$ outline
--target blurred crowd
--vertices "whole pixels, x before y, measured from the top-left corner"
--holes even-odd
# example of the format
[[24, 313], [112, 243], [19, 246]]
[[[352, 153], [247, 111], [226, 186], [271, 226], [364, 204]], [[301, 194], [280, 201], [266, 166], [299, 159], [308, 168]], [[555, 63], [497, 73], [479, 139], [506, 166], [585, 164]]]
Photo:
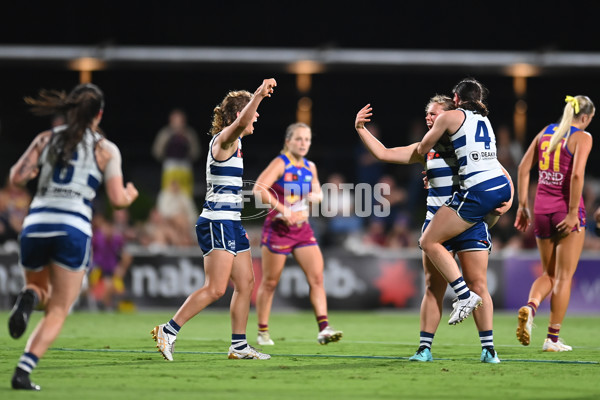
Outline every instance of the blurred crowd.
[[[423, 169], [420, 165], [396, 166], [379, 162], [369, 153], [361, 143], [357, 143], [354, 155], [355, 165], [354, 176], [348, 176], [341, 172], [324, 171], [326, 176], [320, 178], [324, 188], [324, 198], [317, 215], [311, 215], [311, 221], [322, 248], [341, 247], [360, 253], [376, 252], [385, 249], [416, 249], [426, 209], [426, 193], [423, 180]], [[151, 195], [145, 211], [132, 218], [132, 210], [111, 210], [104, 206], [103, 198], [98, 198], [94, 223], [95, 232], [107, 237], [119, 236], [122, 244], [118, 249], [124, 248], [124, 244], [136, 244], [157, 251], [165, 247], [196, 247], [195, 223], [203, 203], [203, 188], [194, 186], [194, 182], [202, 182], [204, 171], [201, 164], [201, 145], [196, 131], [188, 125], [185, 112], [175, 108], [169, 115], [169, 122], [157, 132], [152, 148], [152, 154], [162, 170], [160, 191]], [[32, 198], [30, 188], [19, 188], [6, 183], [0, 191], [0, 245], [16, 250], [16, 241]], [[523, 235], [513, 227], [517, 202], [515, 198], [512, 209], [502, 217], [491, 230], [494, 251], [521, 249], [535, 249], [535, 238], [531, 228]], [[523, 144], [516, 140], [508, 125], [499, 125], [496, 132], [499, 160], [511, 175], [516, 186], [517, 167], [524, 151]], [[593, 215], [599, 204], [600, 196], [600, 182], [588, 176], [584, 190], [589, 222], [585, 250], [600, 250], [600, 239], [597, 235]], [[261, 219], [244, 221], [254, 246], [259, 247]], [[425, 134], [421, 120], [413, 124], [408, 138], [413, 142], [417, 141]], [[389, 204], [389, 212], [379, 216], [375, 210], [383, 200]], [[118, 277], [126, 266], [113, 266], [104, 268], [115, 270]], [[380, 136], [379, 127], [374, 124], [369, 127], [373, 135]], [[533, 184], [530, 191], [532, 205], [536, 188]], [[57, 125], [63, 122], [57, 117], [52, 123]], [[373, 188], [384, 188], [379, 195]], [[119, 256], [112, 264], [121, 262]], [[104, 249], [111, 247], [104, 243]]]

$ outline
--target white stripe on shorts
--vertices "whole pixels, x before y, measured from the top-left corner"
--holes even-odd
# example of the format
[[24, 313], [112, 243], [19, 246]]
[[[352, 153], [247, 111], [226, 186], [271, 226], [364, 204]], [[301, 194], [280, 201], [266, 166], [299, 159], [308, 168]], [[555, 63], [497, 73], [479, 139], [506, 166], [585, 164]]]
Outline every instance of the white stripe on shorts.
[[224, 235], [223, 224], [220, 225], [221, 230], [221, 234], [222, 238], [223, 249], [227, 250], [226, 245], [225, 239]]

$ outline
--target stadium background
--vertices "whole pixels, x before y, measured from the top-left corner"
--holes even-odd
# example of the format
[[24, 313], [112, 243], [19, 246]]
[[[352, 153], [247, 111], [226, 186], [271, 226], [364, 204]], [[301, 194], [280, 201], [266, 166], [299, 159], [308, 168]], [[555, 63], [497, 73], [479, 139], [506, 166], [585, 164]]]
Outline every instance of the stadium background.
[[[120, 2], [76, 3], [59, 1], [0, 5], [0, 46], [3, 51], [18, 46], [41, 48], [48, 46], [86, 46], [103, 50], [124, 46], [226, 49], [252, 48], [256, 55], [265, 50], [315, 50], [323, 52], [354, 49], [377, 50], [417, 50], [434, 55], [447, 50], [464, 50], [481, 61], [466, 65], [425, 64], [376, 65], [370, 62], [326, 64], [324, 70], [312, 75], [312, 87], [304, 93], [297, 89], [296, 74], [289, 72], [287, 63], [249, 62], [107, 62], [105, 69], [92, 72], [92, 80], [104, 90], [107, 103], [102, 128], [122, 149], [126, 179], [136, 182], [146, 199], [153, 199], [160, 186], [160, 164], [150, 156], [150, 147], [158, 129], [165, 124], [169, 110], [178, 106], [187, 111], [190, 124], [201, 134], [209, 129], [212, 109], [229, 89], [255, 90], [263, 78], [274, 77], [279, 81], [274, 97], [262, 105], [256, 134], [245, 143], [246, 179], [253, 179], [280, 150], [285, 127], [296, 119], [297, 103], [303, 96], [312, 99], [311, 121], [314, 137], [310, 157], [318, 165], [321, 178], [340, 171], [352, 182], [355, 178], [355, 147], [361, 144], [353, 128], [355, 113], [369, 101], [374, 107], [383, 142], [390, 147], [408, 144], [413, 123], [423, 122], [423, 107], [433, 93], [448, 93], [454, 84], [465, 76], [474, 76], [489, 88], [490, 117], [495, 125], [506, 124], [513, 127], [516, 107], [527, 115], [521, 139], [526, 146], [539, 129], [560, 116], [564, 95], [587, 94], [598, 104], [600, 96], [600, 45], [592, 32], [600, 7], [596, 2], [578, 2], [578, 12], [544, 9], [521, 2], [484, 3], [476, 2], [406, 4], [372, 1], [367, 6], [333, 2], [283, 4], [265, 1], [208, 3], [200, 2]], [[41, 88], [70, 89], [80, 81], [80, 72], [68, 68], [66, 61], [0, 56], [0, 170], [4, 176], [37, 132], [47, 128], [49, 121], [30, 116], [21, 98], [35, 94]], [[369, 306], [416, 307], [420, 294], [418, 252], [404, 251], [375, 259], [370, 254], [358, 259], [341, 247], [326, 254], [329, 269], [338, 253], [360, 275], [372, 264], [385, 264], [387, 259], [408, 264], [415, 293], [402, 304], [382, 301], [382, 291], [374, 294], [376, 301]], [[531, 56], [544, 62], [546, 55], [561, 54], [572, 62], [568, 67], [544, 63], [538, 75], [527, 77], [526, 93], [515, 93], [515, 78], [503, 68], [485, 63], [487, 56], [507, 53]], [[7, 252], [0, 265], [1, 307], [7, 307], [18, 283], [14, 278], [14, 253]], [[590, 273], [580, 296], [591, 300], [581, 310], [600, 310], [600, 278]], [[598, 193], [599, 165], [597, 140], [588, 164], [586, 181], [592, 194], [592, 209]], [[181, 258], [163, 263], [158, 256], [140, 250], [139, 259], [161, 271], [162, 265], [181, 265]], [[501, 253], [493, 259], [490, 269], [504, 272], [513, 259]], [[402, 182], [412, 170], [387, 165], [388, 170]], [[196, 165], [197, 184], [203, 182], [204, 155]], [[522, 257], [531, 259], [528, 269], [536, 271], [535, 252], [522, 253]], [[586, 259], [597, 272], [596, 252], [588, 253]], [[373, 283], [382, 275], [385, 266], [370, 278]], [[306, 300], [288, 306], [307, 307]], [[200, 262], [196, 253], [191, 255], [192, 264]], [[201, 135], [205, 153], [208, 136]], [[181, 297], [173, 296], [172, 305], [180, 303]], [[144, 215], [143, 205], [138, 205], [139, 215]], [[588, 128], [593, 134], [597, 121]], [[509, 278], [503, 273], [499, 282]]]

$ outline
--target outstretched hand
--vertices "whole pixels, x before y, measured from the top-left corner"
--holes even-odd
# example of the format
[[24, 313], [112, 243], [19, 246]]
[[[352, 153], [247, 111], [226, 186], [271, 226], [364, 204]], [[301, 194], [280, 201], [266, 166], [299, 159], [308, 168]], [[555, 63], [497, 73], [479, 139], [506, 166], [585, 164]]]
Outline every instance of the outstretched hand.
[[268, 78], [270, 79], [265, 79], [260, 87], [255, 91], [255, 95], [258, 95], [264, 98], [265, 97], [270, 97], [273, 92], [274, 94], [274, 89], [277, 85], [276, 80], [273, 78]]
[[370, 122], [371, 121], [370, 117], [373, 115], [372, 112], [372, 108], [370, 104], [368, 104], [362, 108], [357, 114], [355, 122], [355, 129], [363, 129], [366, 122]]

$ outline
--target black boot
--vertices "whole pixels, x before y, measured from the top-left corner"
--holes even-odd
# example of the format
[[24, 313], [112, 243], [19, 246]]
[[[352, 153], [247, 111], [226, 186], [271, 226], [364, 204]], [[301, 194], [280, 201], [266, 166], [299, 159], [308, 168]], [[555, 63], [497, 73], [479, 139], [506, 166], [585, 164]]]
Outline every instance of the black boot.
[[28, 373], [18, 368], [14, 372], [11, 383], [13, 389], [27, 390], [40, 391], [41, 387], [30, 381], [30, 378]]
[[16, 302], [11, 312], [9, 319], [9, 332], [12, 337], [16, 339], [21, 337], [26, 330], [29, 320], [31, 314], [38, 301], [37, 294], [31, 289], [27, 289], [18, 295]]

